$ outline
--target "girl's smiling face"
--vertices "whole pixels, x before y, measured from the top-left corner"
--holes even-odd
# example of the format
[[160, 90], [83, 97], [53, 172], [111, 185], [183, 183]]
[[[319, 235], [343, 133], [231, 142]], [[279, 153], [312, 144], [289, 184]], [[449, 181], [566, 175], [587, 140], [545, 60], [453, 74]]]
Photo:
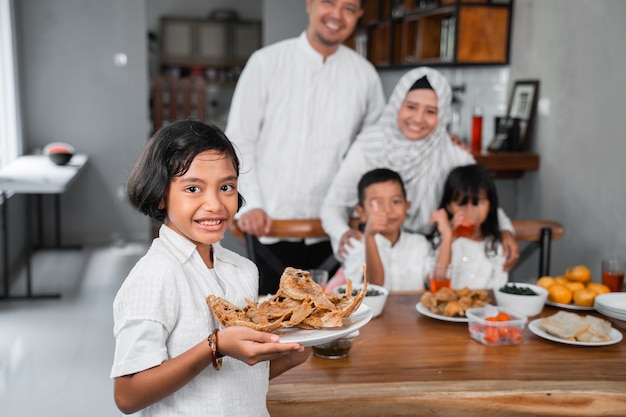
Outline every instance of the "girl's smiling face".
[[220, 152], [214, 151], [206, 151], [197, 155], [184, 175], [173, 178], [170, 182], [164, 202], [167, 213], [165, 224], [195, 244], [204, 260], [212, 265], [210, 258], [211, 246], [221, 240], [225, 232], [232, 222], [238, 208], [237, 174], [233, 162]]
[[434, 90], [421, 88], [412, 90], [408, 92], [398, 111], [397, 120], [398, 130], [409, 140], [414, 141], [424, 139], [433, 132], [437, 125], [438, 121], [438, 101], [437, 96]]

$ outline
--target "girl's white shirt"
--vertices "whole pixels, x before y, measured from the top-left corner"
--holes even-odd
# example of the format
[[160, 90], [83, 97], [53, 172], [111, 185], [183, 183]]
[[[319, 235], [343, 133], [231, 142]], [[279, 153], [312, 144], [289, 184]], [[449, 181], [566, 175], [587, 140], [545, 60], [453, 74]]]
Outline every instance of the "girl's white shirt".
[[497, 252], [494, 256], [488, 257], [485, 251], [485, 241], [475, 241], [465, 238], [456, 238], [452, 244], [451, 275], [451, 284], [452, 288], [459, 289], [465, 287], [472, 289], [496, 289], [504, 285], [508, 280], [508, 273], [503, 271], [503, 266], [506, 260], [503, 251], [502, 245], [498, 243], [497, 248]]
[[[424, 288], [424, 281], [427, 275], [432, 268], [433, 261], [430, 255], [431, 249], [430, 244], [424, 236], [420, 234], [402, 231], [396, 244], [392, 246], [390, 241], [380, 234], [374, 236], [383, 265], [385, 277], [384, 282], [384, 287], [391, 291], [410, 290], [420, 290]], [[346, 245], [348, 253], [343, 262], [344, 272], [346, 279], [350, 279], [355, 283], [363, 283], [363, 272], [362, 267], [366, 263], [365, 246], [364, 242], [351, 237], [352, 248]]]
[[[239, 306], [245, 306], [245, 298], [256, 301], [258, 289], [258, 270], [250, 260], [224, 248], [219, 244], [214, 245], [214, 269], [207, 268], [197, 251], [194, 244], [168, 227], [163, 225], [147, 253], [135, 266], [122, 285], [114, 301], [114, 332], [116, 343], [114, 362], [111, 373], [112, 378], [139, 372], [155, 366], [184, 352], [208, 337], [219, 325], [206, 303], [209, 294], [217, 295]], [[197, 416], [268, 416], [266, 401], [269, 379], [269, 362], [262, 362], [254, 366], [226, 356], [221, 371], [208, 367], [178, 391], [141, 411], [141, 416], [170, 416], [174, 415]]]

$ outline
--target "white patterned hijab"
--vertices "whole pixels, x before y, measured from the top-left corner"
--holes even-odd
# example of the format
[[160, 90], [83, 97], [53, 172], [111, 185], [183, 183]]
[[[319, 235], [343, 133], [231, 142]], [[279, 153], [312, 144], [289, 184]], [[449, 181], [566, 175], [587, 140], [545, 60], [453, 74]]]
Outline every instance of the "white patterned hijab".
[[[407, 199], [413, 203], [405, 223], [405, 228], [414, 231], [425, 231], [430, 219], [430, 212], [438, 207], [444, 182], [449, 170], [453, 167], [467, 163], [472, 158], [469, 154], [459, 160], [458, 147], [454, 146], [446, 129], [451, 116], [451, 105], [452, 93], [450, 85], [442, 74], [432, 68], [420, 67], [408, 72], [399, 80], [377, 124], [365, 130], [357, 139], [370, 165], [376, 167], [386, 167], [397, 171], [403, 179], [407, 193]], [[436, 128], [428, 137], [420, 140], [409, 140], [398, 130], [397, 117], [400, 106], [415, 81], [425, 76], [438, 97], [438, 120]]]

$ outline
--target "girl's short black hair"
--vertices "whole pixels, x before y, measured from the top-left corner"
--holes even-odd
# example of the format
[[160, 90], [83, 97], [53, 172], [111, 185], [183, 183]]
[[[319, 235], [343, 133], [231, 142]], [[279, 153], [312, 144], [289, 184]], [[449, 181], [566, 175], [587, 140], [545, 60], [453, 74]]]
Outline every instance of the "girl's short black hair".
[[[197, 121], [176, 121], [162, 128], [154, 134], [131, 172], [127, 185], [127, 196], [130, 202], [137, 210], [158, 221], [163, 221], [166, 216], [166, 208], [161, 204], [166, 196], [169, 183], [175, 177], [181, 176], [186, 173], [195, 157], [202, 152], [213, 150], [221, 153], [232, 162], [238, 177], [240, 164], [233, 144], [218, 127]], [[243, 197], [238, 192], [238, 210], [244, 203]]]
[[406, 193], [403, 181], [400, 175], [395, 171], [385, 168], [378, 168], [367, 172], [362, 176], [358, 184], [358, 205], [363, 206], [365, 198], [365, 191], [369, 186], [377, 183], [381, 183], [389, 181], [395, 182], [400, 185], [403, 196], [406, 200]]
[[471, 200], [475, 205], [478, 201], [480, 189], [485, 191], [490, 204], [488, 216], [481, 226], [481, 232], [487, 243], [487, 254], [491, 253], [495, 254], [496, 247], [501, 238], [497, 212], [499, 206], [497, 194], [494, 181], [488, 171], [478, 164], [474, 164], [457, 167], [450, 171], [445, 182], [440, 207], [446, 209], [447, 205], [454, 202], [460, 205], [468, 204]]

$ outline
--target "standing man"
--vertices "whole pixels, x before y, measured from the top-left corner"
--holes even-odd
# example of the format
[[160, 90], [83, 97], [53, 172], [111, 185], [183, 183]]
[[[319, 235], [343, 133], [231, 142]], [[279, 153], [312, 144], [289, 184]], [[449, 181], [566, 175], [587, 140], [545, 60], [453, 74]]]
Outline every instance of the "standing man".
[[[309, 23], [307, 30], [297, 38], [290, 39], [262, 48], [250, 57], [240, 77], [232, 100], [226, 133], [238, 148], [242, 159], [240, 189], [247, 203], [237, 221], [238, 228], [260, 238], [262, 243], [288, 265], [305, 269], [312, 268], [333, 253], [329, 241], [278, 241], [264, 237], [269, 232], [272, 219], [304, 219], [319, 218], [322, 201], [350, 145], [361, 129], [374, 123], [382, 113], [385, 103], [381, 81], [373, 65], [343, 43], [352, 33], [363, 12], [360, 0], [306, 0]], [[278, 287], [280, 277], [261, 261], [258, 265], [260, 272], [260, 294], [274, 293]]]

